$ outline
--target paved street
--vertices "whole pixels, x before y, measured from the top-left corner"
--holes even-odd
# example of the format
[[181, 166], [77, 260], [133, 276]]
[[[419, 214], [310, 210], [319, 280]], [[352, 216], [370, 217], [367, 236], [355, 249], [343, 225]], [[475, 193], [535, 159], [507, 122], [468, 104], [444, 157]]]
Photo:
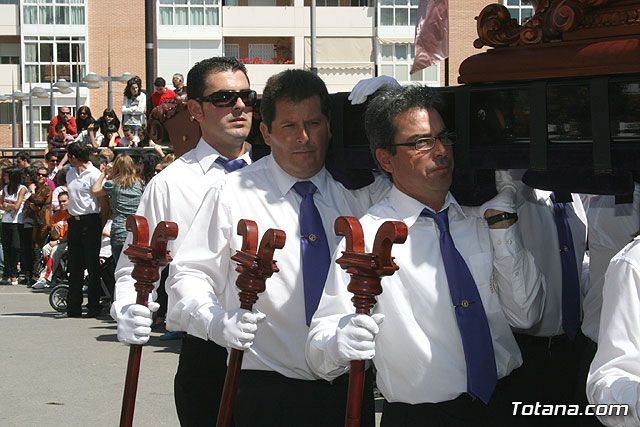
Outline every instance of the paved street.
[[[0, 425], [4, 427], [55, 427], [118, 426], [129, 348], [116, 341], [116, 324], [106, 315], [98, 319], [55, 319], [55, 312], [48, 303], [48, 290], [32, 290], [22, 286], [0, 285]], [[180, 341], [159, 341], [159, 333], [155, 333], [143, 351], [134, 422], [134, 426], [177, 426], [178, 422], [173, 401], [173, 379], [177, 365]]]

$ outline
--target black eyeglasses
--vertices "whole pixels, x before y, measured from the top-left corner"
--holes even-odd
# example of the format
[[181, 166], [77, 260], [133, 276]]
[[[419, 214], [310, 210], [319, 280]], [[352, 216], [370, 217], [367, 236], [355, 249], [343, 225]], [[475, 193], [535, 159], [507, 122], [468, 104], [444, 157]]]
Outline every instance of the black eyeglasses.
[[412, 142], [403, 143], [395, 144], [390, 144], [393, 146], [406, 146], [413, 147], [419, 151], [427, 151], [431, 149], [435, 146], [437, 140], [439, 140], [443, 146], [451, 146], [455, 144], [456, 140], [456, 134], [453, 132], [446, 132], [434, 137], [423, 137], [419, 138]]
[[218, 107], [230, 107], [235, 105], [239, 97], [246, 106], [254, 106], [257, 99], [257, 93], [253, 90], [246, 89], [237, 92], [230, 90], [223, 90], [217, 91], [209, 95], [201, 97], [197, 99], [200, 102], [209, 102]]
[[36, 174], [40, 177], [46, 177], [49, 175], [47, 174], [38, 173]]

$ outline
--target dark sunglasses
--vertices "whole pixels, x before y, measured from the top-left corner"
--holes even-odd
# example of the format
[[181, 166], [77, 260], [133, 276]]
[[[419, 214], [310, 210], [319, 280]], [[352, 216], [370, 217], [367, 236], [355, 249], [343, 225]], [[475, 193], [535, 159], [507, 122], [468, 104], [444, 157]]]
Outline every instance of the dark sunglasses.
[[47, 174], [38, 173], [36, 174], [40, 177], [46, 177], [49, 175]]
[[198, 98], [198, 102], [209, 102], [218, 107], [230, 107], [235, 105], [239, 97], [246, 106], [254, 106], [257, 99], [257, 93], [253, 90], [246, 89], [237, 92], [230, 90], [220, 90], [209, 95]]

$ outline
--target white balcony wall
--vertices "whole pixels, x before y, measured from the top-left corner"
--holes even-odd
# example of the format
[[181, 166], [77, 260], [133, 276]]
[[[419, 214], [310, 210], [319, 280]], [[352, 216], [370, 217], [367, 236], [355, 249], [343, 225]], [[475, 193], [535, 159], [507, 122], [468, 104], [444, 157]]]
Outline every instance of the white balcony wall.
[[208, 40], [215, 39], [220, 40], [222, 36], [222, 31], [221, 26], [215, 25], [158, 25], [157, 30], [158, 39], [169, 40]]
[[248, 74], [251, 84], [251, 88], [255, 90], [258, 94], [262, 94], [267, 81], [269, 77], [287, 69], [301, 68], [293, 64], [246, 64]]
[[158, 40], [157, 58], [158, 68], [157, 75], [162, 77], [167, 81], [168, 87], [172, 88], [172, 76], [176, 73], [180, 73], [187, 78], [188, 72], [195, 63], [204, 59], [216, 56], [221, 56], [223, 53], [223, 46], [220, 40], [190, 40]]
[[[13, 90], [19, 90], [20, 86], [19, 65], [17, 64], [0, 64], [0, 95], [13, 93]], [[12, 81], [13, 83], [13, 89], [12, 86]]]
[[0, 36], [16, 36], [20, 34], [19, 15], [18, 11], [19, 9], [18, 5], [12, 4], [0, 4]]

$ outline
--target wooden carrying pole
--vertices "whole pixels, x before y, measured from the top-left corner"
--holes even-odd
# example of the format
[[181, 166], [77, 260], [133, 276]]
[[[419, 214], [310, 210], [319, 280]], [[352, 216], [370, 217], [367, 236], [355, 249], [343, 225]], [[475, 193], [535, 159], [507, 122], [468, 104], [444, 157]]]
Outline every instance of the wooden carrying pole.
[[[369, 315], [376, 302], [376, 296], [382, 293], [381, 277], [392, 275], [398, 268], [391, 255], [391, 248], [394, 243], [404, 243], [407, 236], [408, 230], [405, 224], [399, 221], [387, 221], [378, 229], [374, 242], [372, 253], [365, 253], [364, 236], [361, 224], [353, 217], [341, 216], [336, 219], [334, 226], [335, 234], [346, 237], [346, 248], [342, 257], [335, 261], [352, 276], [347, 289], [354, 294], [352, 301], [356, 309], [356, 313], [360, 313]], [[357, 360], [350, 363], [350, 368], [345, 426], [352, 427], [360, 427], [360, 420], [364, 383], [365, 360]]]
[[[283, 248], [286, 238], [285, 232], [277, 229], [270, 229], [265, 232], [258, 248], [258, 228], [254, 221], [242, 219], [238, 222], [237, 233], [243, 237], [242, 248], [231, 259], [238, 263], [236, 270], [240, 273], [235, 283], [239, 290], [240, 308], [251, 311], [258, 298], [258, 293], [264, 292], [266, 279], [279, 270], [273, 257], [274, 250]], [[231, 349], [217, 421], [217, 427], [226, 427], [230, 425], [237, 391], [239, 373], [241, 369], [243, 354], [243, 350]]]
[[[150, 246], [148, 224], [144, 216], [130, 215], [127, 219], [126, 226], [127, 230], [133, 233], [133, 241], [123, 253], [128, 256], [134, 265], [132, 278], [136, 280], [135, 287], [137, 294], [136, 304], [147, 306], [148, 298], [154, 287], [154, 283], [160, 279], [159, 269], [167, 265], [171, 260], [167, 250], [167, 243], [177, 237], [178, 227], [176, 223], [163, 221], [159, 223], [154, 231]], [[130, 346], [120, 422], [120, 427], [132, 427], [140, 365], [142, 345], [132, 345]]]

